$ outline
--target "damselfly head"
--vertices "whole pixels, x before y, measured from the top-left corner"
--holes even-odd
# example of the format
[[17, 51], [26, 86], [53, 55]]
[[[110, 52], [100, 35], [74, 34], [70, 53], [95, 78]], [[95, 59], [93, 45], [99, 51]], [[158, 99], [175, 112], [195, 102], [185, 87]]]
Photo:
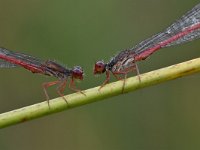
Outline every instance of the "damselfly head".
[[75, 66], [72, 71], [72, 77], [76, 79], [83, 80], [83, 76], [84, 74], [83, 69], [79, 66]]
[[94, 66], [93, 73], [94, 74], [99, 74], [104, 73], [106, 69], [106, 65], [103, 60], [101, 61], [97, 61]]

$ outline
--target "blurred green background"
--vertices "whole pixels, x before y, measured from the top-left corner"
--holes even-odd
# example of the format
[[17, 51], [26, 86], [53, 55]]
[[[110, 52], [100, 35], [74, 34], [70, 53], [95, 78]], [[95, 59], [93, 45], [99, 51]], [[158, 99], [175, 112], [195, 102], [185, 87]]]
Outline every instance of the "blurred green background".
[[[18, 150], [56, 150], [127, 150], [155, 150], [200, 149], [200, 96], [199, 92], [200, 82], [200, 75], [196, 74], [191, 76], [186, 77], [126, 94], [103, 101], [84, 106], [6, 128], [0, 130], [0, 150], [9, 150], [13, 149]], [[56, 1], [42, 0], [0, 0], [0, 45], [9, 49], [26, 53], [44, 59], [52, 58], [70, 67], [76, 65], [80, 65], [84, 68], [86, 76], [83, 82], [77, 83], [77, 87], [84, 89], [90, 88], [101, 84], [105, 78], [105, 75], [97, 77], [93, 76], [92, 71], [93, 65], [96, 60], [103, 59], [107, 61], [120, 50], [133, 47], [137, 43], [154, 34], [161, 31], [198, 3], [198, 0], [125, 0], [102, 0], [98, 1], [90, 0], [60, 0]], [[54, 78], [33, 74], [22, 68], [16, 68], [14, 69], [0, 69], [0, 113], [23, 107], [29, 105], [40, 102], [45, 101], [45, 97], [40, 83], [56, 80]], [[142, 73], [168, 66], [177, 63], [199, 57], [200, 41], [197, 40], [190, 43], [160, 50], [145, 61], [138, 64]], [[49, 91], [51, 98], [57, 97], [54, 86]], [[68, 89], [66, 93], [71, 93]]]

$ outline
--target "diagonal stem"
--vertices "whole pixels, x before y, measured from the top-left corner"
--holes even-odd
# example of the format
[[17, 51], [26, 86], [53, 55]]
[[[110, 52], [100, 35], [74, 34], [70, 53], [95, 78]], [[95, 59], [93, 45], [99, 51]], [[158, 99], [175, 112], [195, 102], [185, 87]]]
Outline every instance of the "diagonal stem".
[[[99, 87], [92, 88], [84, 91], [86, 96], [80, 93], [74, 93], [66, 96], [67, 100], [70, 105], [70, 108], [67, 106], [62, 97], [57, 98], [50, 101], [51, 108], [49, 109], [48, 105], [46, 101], [44, 102], [22, 108], [8, 112], [0, 114], [0, 128], [6, 127], [12, 125], [20, 123], [27, 121], [54, 113], [80, 106], [105, 99], [111, 97], [116, 96], [121, 94], [122, 87], [123, 85], [123, 81], [118, 81], [106, 85], [99, 91]], [[196, 72], [200, 72], [200, 57], [195, 59], [178, 64], [146, 73], [140, 75], [141, 81], [140, 83], [137, 76], [135, 77], [128, 78], [125, 85], [124, 90], [125, 93], [153, 85], [161, 83], [166, 81], [175, 79], [184, 76], [196, 73]], [[121, 101], [124, 102], [126, 101]]]

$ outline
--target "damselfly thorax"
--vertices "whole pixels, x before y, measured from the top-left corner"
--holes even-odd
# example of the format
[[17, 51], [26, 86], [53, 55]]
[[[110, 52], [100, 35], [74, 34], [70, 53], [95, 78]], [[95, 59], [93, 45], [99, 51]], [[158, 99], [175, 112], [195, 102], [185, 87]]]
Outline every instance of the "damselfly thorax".
[[123, 74], [133, 70], [135, 70], [136, 66], [135, 61], [134, 57], [135, 59], [135, 53], [133, 51], [129, 50], [125, 50], [123, 51], [118, 55], [116, 56], [114, 62], [115, 60], [115, 64], [112, 66], [111, 71], [112, 73]]

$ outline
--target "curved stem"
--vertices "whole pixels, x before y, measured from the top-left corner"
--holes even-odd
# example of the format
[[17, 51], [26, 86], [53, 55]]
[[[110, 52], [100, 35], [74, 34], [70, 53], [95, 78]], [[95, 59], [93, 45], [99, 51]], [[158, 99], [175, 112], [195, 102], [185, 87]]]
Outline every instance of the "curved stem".
[[[123, 80], [115, 82], [106, 85], [99, 91], [99, 87], [92, 88], [87, 90], [83, 91], [86, 95], [86, 96], [80, 93], [75, 93], [65, 96], [66, 100], [67, 98], [68, 105], [64, 102], [62, 97], [50, 100], [50, 110], [46, 101], [44, 102], [25, 107], [19, 109], [4, 113], [0, 114], [0, 128], [6, 127], [12, 125], [20, 123], [54, 113], [80, 106], [105, 99], [111, 97], [116, 96], [122, 94], [121, 92], [123, 85]], [[130, 92], [139, 89], [153, 85], [184, 76], [188, 75], [193, 74], [200, 71], [200, 57], [192, 60], [181, 63], [157, 70], [146, 73], [140, 75], [141, 83], [137, 77], [133, 77], [126, 79], [126, 83], [124, 89], [124, 93]]]

